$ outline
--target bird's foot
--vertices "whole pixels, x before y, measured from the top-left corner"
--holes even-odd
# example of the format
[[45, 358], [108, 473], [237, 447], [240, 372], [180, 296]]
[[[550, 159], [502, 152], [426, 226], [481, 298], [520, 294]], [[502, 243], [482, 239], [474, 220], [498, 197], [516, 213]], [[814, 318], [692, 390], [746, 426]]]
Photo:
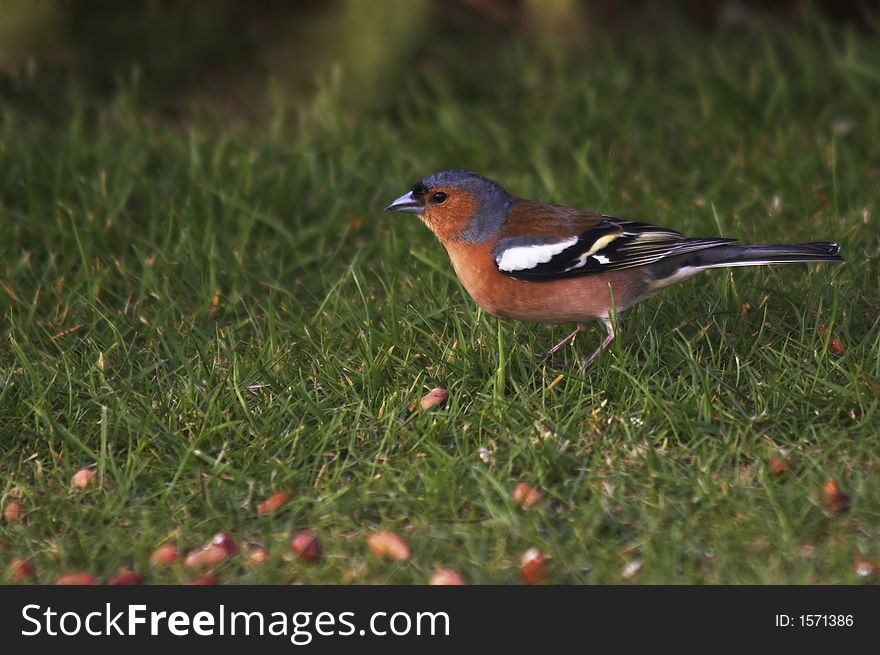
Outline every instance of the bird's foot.
[[614, 339], [615, 335], [610, 321], [605, 321], [606, 328], [608, 331], [607, 335], [602, 342], [584, 362], [581, 367], [582, 371], [588, 369], [608, 347]]

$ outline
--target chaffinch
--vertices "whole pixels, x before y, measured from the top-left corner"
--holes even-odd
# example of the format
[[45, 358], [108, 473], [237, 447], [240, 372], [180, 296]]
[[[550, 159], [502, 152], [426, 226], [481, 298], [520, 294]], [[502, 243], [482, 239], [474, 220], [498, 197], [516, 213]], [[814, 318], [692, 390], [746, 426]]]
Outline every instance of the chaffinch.
[[816, 242], [793, 245], [734, 245], [731, 238], [691, 238], [670, 229], [553, 204], [516, 198], [491, 179], [464, 170], [448, 170], [429, 175], [391, 203], [385, 210], [417, 214], [444, 245], [459, 279], [472, 298], [487, 311], [498, 316], [548, 324], [575, 323], [577, 328], [543, 355], [548, 358], [573, 341], [592, 319], [602, 321], [608, 334], [583, 365], [588, 366], [609, 346], [615, 335], [613, 318], [620, 312], [665, 287], [712, 268], [803, 262], [844, 261], [835, 242]]

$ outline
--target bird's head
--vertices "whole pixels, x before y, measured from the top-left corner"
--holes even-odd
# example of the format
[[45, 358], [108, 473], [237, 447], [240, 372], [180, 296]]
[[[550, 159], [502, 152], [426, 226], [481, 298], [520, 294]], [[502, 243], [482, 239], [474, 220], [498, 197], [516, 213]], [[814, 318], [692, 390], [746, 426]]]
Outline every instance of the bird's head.
[[492, 180], [472, 172], [460, 170], [448, 170], [429, 175], [417, 183], [405, 194], [393, 201], [385, 210], [417, 214], [441, 241], [463, 241], [469, 243], [482, 243], [493, 237], [501, 228], [514, 200], [501, 186]]

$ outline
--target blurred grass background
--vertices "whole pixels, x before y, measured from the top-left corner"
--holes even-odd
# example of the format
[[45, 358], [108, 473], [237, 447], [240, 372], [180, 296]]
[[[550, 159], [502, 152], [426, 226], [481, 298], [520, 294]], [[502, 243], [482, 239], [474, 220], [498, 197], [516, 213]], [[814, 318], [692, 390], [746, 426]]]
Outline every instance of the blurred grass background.
[[[458, 567], [471, 582], [516, 583], [518, 555], [533, 545], [551, 555], [550, 582], [856, 582], [880, 555], [877, 392], [880, 363], [877, 191], [880, 186], [880, 55], [875, 18], [862, 3], [701, 3], [533, 1], [217, 2], [8, 2], [0, 3], [0, 476], [0, 503], [21, 502], [30, 521], [2, 526], [1, 558], [30, 558], [42, 583], [79, 568], [106, 578], [121, 566], [135, 568], [153, 582], [180, 582], [193, 574], [180, 566], [151, 571], [146, 560], [160, 542], [195, 548], [220, 529], [270, 549], [270, 562], [254, 569], [235, 558], [217, 571], [228, 582], [424, 582], [436, 565]], [[563, 371], [544, 369], [534, 358], [568, 330], [497, 321], [476, 309], [457, 283], [442, 249], [419, 223], [380, 210], [424, 174], [450, 166], [479, 170], [516, 193], [653, 222], [694, 234], [735, 236], [750, 241], [838, 240], [849, 263], [839, 267], [787, 267], [706, 274], [626, 313], [623, 336], [595, 368], [582, 374], [574, 361], [591, 350], [593, 334], [567, 353]], [[367, 555], [363, 538], [375, 528], [392, 528], [410, 540], [415, 557], [403, 565], [380, 564]], [[290, 535], [304, 527], [322, 536], [326, 557], [309, 568], [286, 554]], [[449, 389], [450, 402], [432, 413], [411, 412], [410, 405], [434, 385]], [[527, 512], [515, 508], [509, 493], [522, 480], [542, 489], [543, 501]], [[848, 512], [827, 510], [819, 490], [830, 477], [851, 497]], [[293, 496], [280, 515], [257, 517], [255, 503], [279, 489]], [[98, 483], [84, 492], [70, 488], [70, 476], [83, 466], [96, 469]]]

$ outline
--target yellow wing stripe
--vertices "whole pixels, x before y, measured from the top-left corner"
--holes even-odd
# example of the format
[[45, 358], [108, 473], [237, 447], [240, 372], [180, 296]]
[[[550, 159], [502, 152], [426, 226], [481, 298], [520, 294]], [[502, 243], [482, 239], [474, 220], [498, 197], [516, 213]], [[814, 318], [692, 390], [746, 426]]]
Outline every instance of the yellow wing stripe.
[[595, 240], [589, 250], [581, 254], [577, 259], [585, 259], [608, 246], [613, 241], [621, 236], [621, 232], [604, 235]]

